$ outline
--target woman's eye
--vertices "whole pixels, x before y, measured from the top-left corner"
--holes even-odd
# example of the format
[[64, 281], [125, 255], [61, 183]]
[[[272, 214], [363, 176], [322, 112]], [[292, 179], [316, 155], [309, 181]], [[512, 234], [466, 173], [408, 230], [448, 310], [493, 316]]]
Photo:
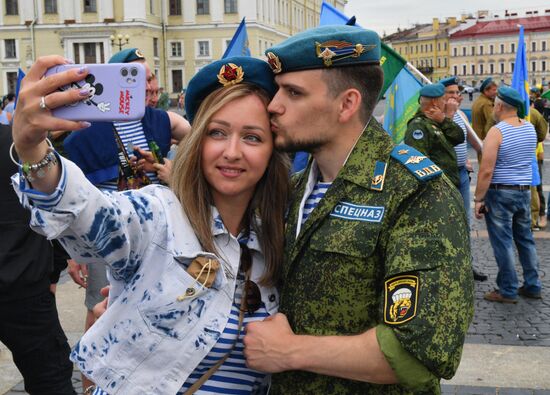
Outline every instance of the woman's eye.
[[252, 142], [260, 142], [262, 141], [260, 137], [255, 135], [247, 135], [243, 138], [246, 140]]
[[213, 129], [208, 132], [208, 136], [213, 137], [222, 137], [226, 134], [221, 130], [217, 129]]

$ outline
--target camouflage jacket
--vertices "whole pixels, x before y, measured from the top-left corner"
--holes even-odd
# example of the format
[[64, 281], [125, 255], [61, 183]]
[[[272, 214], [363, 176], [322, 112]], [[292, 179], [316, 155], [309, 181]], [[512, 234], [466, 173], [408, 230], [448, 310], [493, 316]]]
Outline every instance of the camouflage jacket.
[[465, 139], [464, 132], [460, 126], [451, 120], [447, 118], [441, 123], [439, 123], [426, 117], [422, 111], [418, 110], [414, 117], [409, 121], [405, 134], [404, 143], [410, 145], [426, 155], [441, 168], [457, 188], [460, 187], [460, 178], [454, 146], [464, 142]]
[[472, 127], [480, 139], [484, 140], [490, 128], [495, 125], [495, 122], [492, 114], [494, 105], [493, 101], [483, 94], [479, 94], [481, 95], [476, 99], [472, 105], [471, 113], [472, 121]]
[[470, 259], [469, 234], [460, 194], [441, 173], [437, 166], [413, 149], [405, 145], [394, 147], [390, 137], [373, 119], [362, 134], [343, 168], [296, 237], [297, 222], [312, 162], [297, 181], [294, 200], [290, 206], [286, 232], [285, 261], [280, 306], [280, 311], [286, 314], [292, 328], [297, 334], [320, 335], [354, 335], [375, 327], [380, 348], [399, 378], [400, 385], [378, 385], [299, 371], [290, 371], [273, 375], [270, 394], [387, 394], [440, 393], [439, 379], [452, 377], [459, 364], [464, 339], [473, 314], [473, 283]]

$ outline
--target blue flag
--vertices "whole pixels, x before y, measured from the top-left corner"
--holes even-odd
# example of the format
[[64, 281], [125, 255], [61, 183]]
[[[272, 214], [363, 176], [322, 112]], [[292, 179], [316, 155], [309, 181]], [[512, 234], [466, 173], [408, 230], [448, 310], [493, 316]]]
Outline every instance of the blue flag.
[[25, 76], [26, 75], [20, 67], [18, 70], [17, 84], [16, 82], [15, 94], [14, 109], [15, 110], [17, 103], [18, 96], [20, 89], [21, 82], [22, 80]]
[[221, 59], [234, 56], [251, 56], [251, 52], [250, 52], [247, 32], [246, 27], [245, 19], [244, 16], [233, 37]]
[[403, 68], [385, 93], [386, 101], [384, 119], [384, 129], [391, 135], [394, 142], [399, 143], [403, 140], [408, 121], [413, 117], [419, 107], [418, 100], [420, 88], [423, 86], [407, 68]]
[[519, 92], [524, 102], [526, 118], [528, 119], [529, 107], [530, 107], [529, 98], [528, 70], [524, 35], [524, 27], [520, 24], [520, 29], [519, 38], [516, 55], [515, 64], [511, 86]]
[[346, 24], [350, 18], [349, 18], [337, 9], [331, 5], [323, 1], [321, 8], [320, 15], [320, 26], [327, 25], [339, 25]]

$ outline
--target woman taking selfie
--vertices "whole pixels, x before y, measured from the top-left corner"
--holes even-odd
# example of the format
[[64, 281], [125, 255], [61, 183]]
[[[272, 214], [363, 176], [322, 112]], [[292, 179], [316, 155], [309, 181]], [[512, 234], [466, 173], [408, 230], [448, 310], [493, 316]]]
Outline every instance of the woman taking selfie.
[[157, 185], [119, 193], [103, 194], [91, 185], [75, 165], [55, 154], [46, 140], [47, 130], [71, 130], [82, 128], [86, 124], [54, 118], [49, 110], [84, 99], [79, 91], [56, 92], [56, 88], [85, 78], [87, 69], [71, 70], [42, 79], [47, 69], [65, 61], [60, 56], [40, 58], [23, 81], [13, 128], [14, 142], [21, 169], [12, 179], [24, 205], [32, 208], [32, 228], [51, 238], [58, 238], [73, 258], [82, 263], [106, 263], [114, 280], [109, 308], [73, 349], [71, 357], [86, 376], [97, 384], [94, 394], [128, 394], [255, 393], [266, 379], [265, 374], [246, 368], [242, 340], [246, 323], [274, 314], [278, 306], [277, 283], [283, 248], [283, 215], [288, 193], [288, 165], [284, 155], [274, 150], [267, 105], [275, 90], [272, 73], [264, 61], [245, 57], [228, 58], [204, 67], [189, 83], [185, 107], [193, 126], [191, 132], [181, 143], [173, 164], [170, 188]]

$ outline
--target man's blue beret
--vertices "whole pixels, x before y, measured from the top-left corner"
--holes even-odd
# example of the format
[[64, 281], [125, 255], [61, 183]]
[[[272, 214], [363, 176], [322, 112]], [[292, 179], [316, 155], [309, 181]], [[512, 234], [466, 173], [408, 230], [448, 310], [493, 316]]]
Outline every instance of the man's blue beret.
[[502, 100], [513, 107], [517, 108], [517, 113], [518, 117], [523, 118], [525, 115], [525, 104], [523, 99], [516, 89], [509, 87], [503, 86], [497, 89], [497, 96]]
[[138, 60], [145, 60], [145, 56], [142, 53], [138, 48], [128, 48], [117, 53], [110, 58], [108, 63], [127, 63], [132, 62]]
[[431, 98], [438, 98], [444, 95], [445, 91], [445, 87], [440, 83], [434, 83], [436, 84], [431, 84], [423, 86], [420, 90], [419, 93], [420, 96]]
[[274, 96], [277, 90], [273, 75], [268, 64], [262, 60], [250, 57], [237, 56], [218, 60], [202, 68], [190, 81], [187, 87], [185, 99], [185, 106], [186, 114], [190, 123], [192, 123], [196, 113], [204, 99], [211, 93], [219, 88], [226, 87], [240, 83], [248, 83], [262, 88], [270, 97]]
[[363, 64], [379, 64], [381, 51], [379, 35], [373, 31], [366, 30], [356, 26], [340, 25], [328, 25], [307, 30], [292, 36], [281, 43], [265, 51], [270, 66], [275, 74], [303, 70], [336, 67]]
[[534, 93], [538, 93], [541, 91], [536, 87], [531, 87], [530, 90], [530, 92]]
[[492, 77], [489, 77], [483, 81], [480, 86], [480, 92], [482, 92], [492, 83], [494, 83]]
[[441, 80], [438, 82], [441, 84], [445, 87], [447, 87], [453, 85], [458, 85], [459, 83], [459, 78], [455, 76], [451, 76], [453, 77], [448, 77]]

